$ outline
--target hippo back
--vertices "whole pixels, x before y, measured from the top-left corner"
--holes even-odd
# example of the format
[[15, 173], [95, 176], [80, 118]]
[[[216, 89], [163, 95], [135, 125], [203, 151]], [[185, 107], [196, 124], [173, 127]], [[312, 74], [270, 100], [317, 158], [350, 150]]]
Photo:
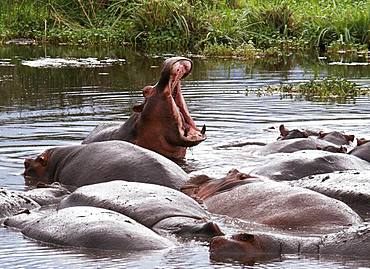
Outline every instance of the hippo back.
[[135, 220], [148, 227], [151, 227], [158, 222], [164, 219], [172, 217], [186, 217], [198, 219], [207, 218], [207, 213], [197, 202], [181, 192], [162, 186], [151, 184], [135, 182], [129, 182], [117, 180], [109, 182], [80, 187], [62, 201], [59, 207], [63, 208], [75, 206], [92, 206], [109, 209], [125, 215]]
[[161, 185], [176, 189], [179, 189], [188, 178], [187, 174], [176, 164], [170, 160], [152, 151], [140, 147], [127, 142], [112, 140], [114, 141], [98, 142], [84, 145], [56, 148], [52, 151], [51, 156], [52, 167], [49, 168], [54, 171], [53, 180], [66, 185], [80, 186], [115, 180], [120, 180], [150, 183]]
[[367, 162], [349, 154], [337, 153], [333, 153], [324, 151], [312, 150], [303, 151], [286, 154], [275, 154], [271, 160], [269, 160], [261, 166], [252, 170], [251, 173], [268, 177], [268, 178], [279, 181], [284, 180], [288, 181], [295, 180], [311, 175], [327, 173], [337, 171], [370, 169], [370, 164]]

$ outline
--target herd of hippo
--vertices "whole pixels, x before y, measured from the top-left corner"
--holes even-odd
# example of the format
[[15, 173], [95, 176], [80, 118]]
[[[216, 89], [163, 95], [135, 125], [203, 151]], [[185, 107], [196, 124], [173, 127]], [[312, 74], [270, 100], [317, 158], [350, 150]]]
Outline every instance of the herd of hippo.
[[[189, 113], [181, 89], [181, 80], [192, 71], [192, 60], [182, 57], [173, 57], [165, 60], [158, 84], [143, 88], [144, 102], [133, 107], [134, 114], [122, 125], [102, 125], [95, 128], [81, 144], [48, 149], [34, 159], [26, 159], [24, 175], [26, 184], [34, 187], [25, 192], [0, 189], [0, 219], [4, 226], [20, 230], [26, 237], [48, 244], [102, 249], [135, 251], [163, 249], [179, 244], [178, 238], [195, 238], [209, 242], [210, 257], [215, 260], [237, 260], [248, 263], [264, 258], [296, 253], [368, 256], [370, 252], [370, 223], [363, 221], [370, 215], [370, 143], [364, 139], [358, 139], [355, 147], [354, 136], [336, 132], [325, 133], [306, 130], [289, 130], [281, 124], [279, 140], [259, 147], [253, 154], [270, 156], [266, 162], [246, 173], [233, 169], [224, 177], [216, 179], [205, 175], [197, 175], [190, 177], [175, 162], [185, 157], [187, 147], [195, 146], [206, 139], [206, 127], [198, 128]], [[216, 223], [214, 216], [236, 219], [244, 224], [240, 233], [226, 235], [221, 223]]]

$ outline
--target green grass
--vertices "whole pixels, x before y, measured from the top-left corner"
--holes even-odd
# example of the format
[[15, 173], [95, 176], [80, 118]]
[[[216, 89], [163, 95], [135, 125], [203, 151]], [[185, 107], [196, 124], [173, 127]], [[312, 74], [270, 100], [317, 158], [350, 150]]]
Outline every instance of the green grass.
[[18, 37], [34, 38], [39, 42], [91, 45], [101, 44], [110, 45], [132, 45], [139, 49], [152, 52], [190, 52], [211, 55], [253, 58], [265, 52], [270, 55], [312, 48], [336, 53], [341, 50], [367, 50], [370, 45], [370, 2], [362, 0], [217, 0], [95, 0], [4, 0], [0, 2], [0, 41]]
[[246, 89], [246, 93], [255, 92], [259, 96], [267, 95], [276, 93], [280, 94], [282, 98], [291, 98], [297, 100], [315, 101], [337, 103], [346, 103], [355, 99], [353, 98], [363, 95], [369, 94], [370, 88], [360, 88], [354, 83], [342, 78], [332, 77], [329, 76], [321, 80], [312, 80], [308, 82], [299, 84], [285, 84], [277, 86], [268, 86], [268, 87], [255, 90]]

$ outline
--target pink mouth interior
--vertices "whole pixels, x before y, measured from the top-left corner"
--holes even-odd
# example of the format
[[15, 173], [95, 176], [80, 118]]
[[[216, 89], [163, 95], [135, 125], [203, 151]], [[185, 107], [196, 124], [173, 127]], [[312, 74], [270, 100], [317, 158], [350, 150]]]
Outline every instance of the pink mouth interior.
[[171, 95], [178, 109], [182, 122], [182, 126], [183, 136], [190, 140], [197, 140], [204, 139], [204, 135], [201, 134], [199, 129], [196, 126], [189, 112], [182, 94], [181, 87], [181, 79], [189, 73], [191, 69], [191, 62], [183, 60], [185, 61], [180, 61], [175, 63], [172, 67], [171, 73], [172, 81], [170, 81], [170, 85]]

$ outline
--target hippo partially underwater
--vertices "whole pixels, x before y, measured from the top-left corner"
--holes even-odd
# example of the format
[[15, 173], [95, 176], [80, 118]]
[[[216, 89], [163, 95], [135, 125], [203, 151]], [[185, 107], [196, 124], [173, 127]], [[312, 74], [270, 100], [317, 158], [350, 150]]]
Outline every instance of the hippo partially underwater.
[[42, 242], [51, 244], [113, 250], [134, 250], [159, 249], [169, 247], [172, 243], [160, 235], [165, 236], [170, 233], [184, 237], [207, 239], [224, 234], [217, 225], [209, 220], [209, 214], [195, 201], [181, 192], [162, 186], [147, 183], [131, 182], [118, 180], [109, 182], [90, 185], [78, 188], [60, 202], [57, 209], [53, 208], [48, 208], [35, 211], [27, 211], [5, 219], [5, 225], [19, 230], [28, 237]]
[[370, 247], [370, 228], [369, 224], [363, 224], [358, 226], [352, 227], [340, 232], [332, 233], [320, 236], [295, 236], [283, 234], [252, 232], [235, 234], [231, 236], [218, 236], [213, 238], [210, 243], [210, 259], [217, 261], [237, 260], [251, 265], [258, 261], [280, 257], [283, 254], [312, 254], [321, 255], [325, 254], [346, 256], [350, 257], [354, 256], [368, 258]]
[[124, 140], [159, 153], [169, 158], [179, 159], [185, 156], [187, 147], [195, 146], [206, 139], [205, 130], [205, 124], [202, 130], [198, 129], [188, 111], [181, 89], [181, 79], [185, 78], [192, 70], [192, 60], [182, 57], [173, 57], [168, 59], [164, 63], [160, 78], [157, 84], [153, 86], [146, 86], [143, 91], [145, 99], [141, 105], [137, 105], [132, 109], [136, 112], [123, 124], [111, 126], [104, 125], [98, 126], [89, 134], [83, 142], [85, 144], [98, 141], [117, 140]]
[[109, 181], [114, 180], [121, 180], [151, 183], [165, 186], [176, 189], [180, 188], [188, 178], [188, 175], [176, 164], [170, 160], [154, 152], [127, 142], [114, 140], [116, 141], [112, 141], [96, 142], [91, 144], [57, 147], [49, 149], [44, 152], [34, 159], [26, 159], [24, 163], [25, 167], [24, 176], [27, 182], [43, 182], [47, 183], [58, 182], [65, 185], [80, 186]]
[[[25, 236], [44, 243], [62, 246], [68, 246], [100, 249], [107, 250], [115, 250], [134, 251], [163, 249], [175, 245], [171, 241], [159, 235], [143, 225], [124, 215], [113, 211], [96, 207], [80, 206], [54, 211], [44, 215], [36, 213], [36, 217], [29, 217], [30, 222], [25, 221], [18, 227]], [[11, 218], [5, 221], [6, 225], [14, 226]]]
[[168, 232], [181, 235], [186, 235], [206, 237], [211, 237], [222, 233], [216, 224], [209, 222], [209, 215], [199, 204], [188, 196], [178, 191], [162, 186], [152, 184], [135, 182], [129, 182], [117, 180], [109, 182], [85, 186], [78, 188], [70, 195], [60, 202], [59, 208], [63, 208], [75, 206], [91, 206], [109, 209], [121, 213], [158, 232]]
[[279, 129], [280, 131], [280, 135], [277, 141], [268, 144], [260, 148], [258, 152], [263, 154], [282, 153], [290, 153], [302, 150], [317, 150], [317, 149], [331, 152], [342, 153], [346, 153], [347, 150], [345, 146], [354, 140], [354, 136], [341, 133], [337, 131], [327, 132], [316, 132], [309, 130], [300, 130], [296, 129], [288, 130], [284, 125], [280, 125]]
[[317, 232], [323, 231], [325, 232], [338, 230], [350, 225], [356, 225], [362, 223], [360, 216], [344, 203], [321, 194], [304, 188], [296, 187], [292, 187], [286, 184], [263, 178], [253, 177], [237, 170], [233, 169], [225, 177], [215, 180], [204, 175], [194, 176], [182, 187], [182, 191], [194, 198], [202, 202], [211, 213], [219, 214], [252, 222], [258, 223], [285, 230], [291, 229], [298, 230], [313, 230]]
[[274, 180], [281, 181], [285, 181], [296, 180], [308, 176], [318, 174], [328, 173], [336, 171], [355, 170], [370, 170], [370, 163], [352, 154], [335, 153], [319, 150], [305, 150], [291, 153], [279, 153], [271, 155], [271, 158], [267, 160], [259, 166], [251, 170], [250, 173], [267, 177]]

